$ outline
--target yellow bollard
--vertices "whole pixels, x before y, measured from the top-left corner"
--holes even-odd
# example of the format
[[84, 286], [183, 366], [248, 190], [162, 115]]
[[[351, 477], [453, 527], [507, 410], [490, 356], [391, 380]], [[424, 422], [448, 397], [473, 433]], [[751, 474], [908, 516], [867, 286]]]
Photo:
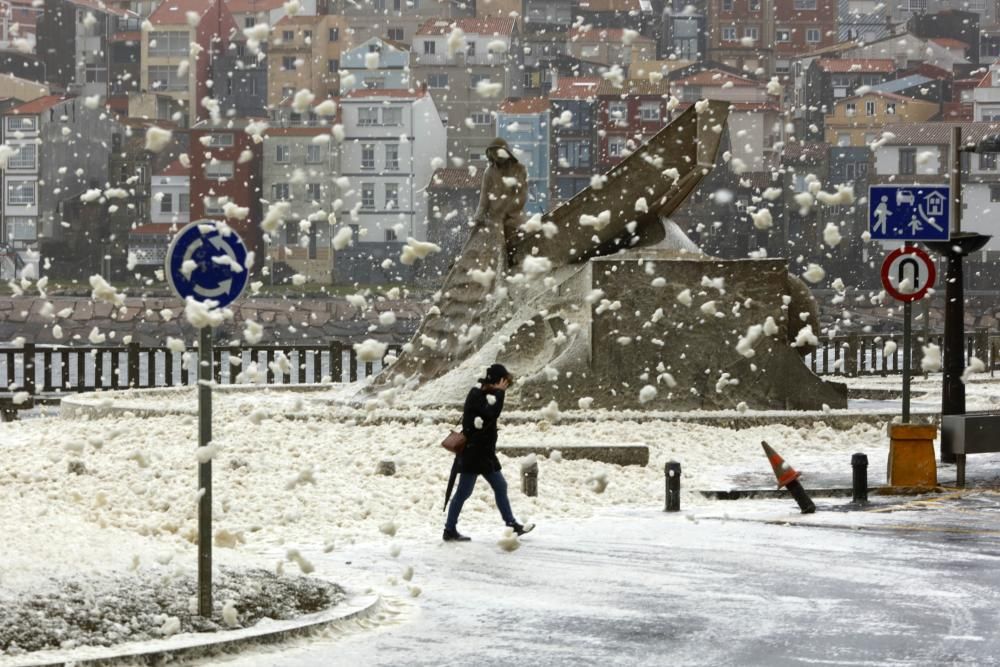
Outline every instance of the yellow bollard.
[[937, 486], [936, 463], [933, 443], [937, 433], [937, 427], [933, 425], [901, 424], [889, 424], [890, 448], [887, 470], [888, 484], [895, 487], [933, 488]]

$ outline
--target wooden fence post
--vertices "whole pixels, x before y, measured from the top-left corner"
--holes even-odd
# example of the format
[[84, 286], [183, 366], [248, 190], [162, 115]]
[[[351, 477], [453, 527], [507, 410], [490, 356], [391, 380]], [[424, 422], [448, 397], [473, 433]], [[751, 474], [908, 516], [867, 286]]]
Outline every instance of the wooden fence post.
[[127, 345], [127, 361], [128, 387], [137, 389], [140, 385], [139, 379], [140, 369], [140, 356], [139, 342], [132, 340]]

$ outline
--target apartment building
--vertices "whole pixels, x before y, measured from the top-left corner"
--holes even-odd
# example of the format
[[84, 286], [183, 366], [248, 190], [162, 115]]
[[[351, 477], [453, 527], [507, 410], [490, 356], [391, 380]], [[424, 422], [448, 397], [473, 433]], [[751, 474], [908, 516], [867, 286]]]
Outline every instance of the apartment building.
[[596, 90], [597, 112], [595, 119], [598, 135], [597, 172], [603, 172], [608, 170], [663, 127], [668, 122], [667, 101], [670, 95], [669, 83], [664, 80], [655, 83], [645, 79], [630, 79], [623, 82], [622, 87], [616, 87], [611, 81], [602, 81]]
[[551, 122], [550, 101], [544, 98], [525, 98], [516, 100], [506, 100], [501, 103], [496, 114], [496, 135], [506, 140], [511, 147], [516, 157], [526, 168], [528, 183], [528, 199], [525, 206], [525, 213], [543, 213], [549, 209], [550, 197], [550, 151]]
[[598, 154], [597, 109], [598, 104], [596, 92], [601, 79], [564, 77], [557, 80], [549, 95], [551, 106], [551, 117], [560, 121], [551, 127], [552, 142], [550, 160], [553, 204], [560, 203], [569, 199], [577, 193], [589, 186], [591, 176], [595, 171]]
[[293, 97], [296, 91], [307, 88], [320, 99], [338, 96], [340, 92], [339, 75], [342, 53], [353, 44], [353, 32], [346, 17], [338, 15], [298, 15], [284, 17], [276, 24], [269, 43], [267, 63], [268, 106], [274, 107]]
[[345, 202], [337, 223], [350, 225], [355, 233], [356, 242], [352, 248], [338, 252], [334, 267], [337, 282], [373, 282], [390, 281], [399, 276], [397, 264], [402, 245], [409, 236], [424, 241], [427, 236], [427, 187], [434, 169], [446, 160], [447, 144], [445, 130], [433, 98], [426, 90], [365, 89], [352, 91], [340, 100], [341, 116], [345, 137], [341, 149], [341, 175], [349, 178], [349, 189], [336, 195]]
[[828, 145], [842, 147], [864, 147], [876, 141], [881, 135], [886, 125], [907, 122], [925, 122], [935, 117], [940, 112], [940, 104], [932, 102], [914, 99], [890, 93], [872, 91], [859, 96], [855, 95], [835, 102], [832, 112], [824, 117], [825, 140]]
[[[407, 45], [378, 37], [372, 37], [367, 40], [343, 52], [340, 62], [341, 81], [340, 94], [344, 95], [356, 89], [407, 89], [412, 87], [410, 72], [410, 50]], [[378, 54], [377, 67], [368, 67], [373, 53]]]
[[[483, 164], [485, 159], [485, 149], [492, 138], [494, 123], [493, 113], [500, 100], [522, 96], [523, 76], [523, 53], [515, 20], [511, 18], [468, 18], [455, 21], [433, 20], [424, 22], [417, 31], [412, 46], [412, 68], [415, 81], [426, 84], [447, 127], [448, 156]], [[464, 34], [461, 45], [449, 44], [449, 39], [456, 27]]]
[[370, 0], [363, 2], [340, 0], [327, 8], [327, 12], [341, 14], [355, 31], [355, 35], [359, 42], [374, 37], [381, 37], [400, 43], [411, 44], [418, 41], [418, 29], [429, 20], [452, 22], [463, 19], [475, 17], [478, 2], [442, 2], [423, 0]]
[[[238, 29], [223, 0], [163, 0], [147, 19], [153, 29], [141, 32], [141, 59], [140, 92], [129, 94], [129, 116], [171, 120], [182, 126], [193, 126], [197, 121], [209, 119], [209, 112], [200, 101], [211, 93], [212, 64], [213, 58], [225, 53], [233, 36], [238, 34]], [[193, 26], [188, 14], [198, 18]]]

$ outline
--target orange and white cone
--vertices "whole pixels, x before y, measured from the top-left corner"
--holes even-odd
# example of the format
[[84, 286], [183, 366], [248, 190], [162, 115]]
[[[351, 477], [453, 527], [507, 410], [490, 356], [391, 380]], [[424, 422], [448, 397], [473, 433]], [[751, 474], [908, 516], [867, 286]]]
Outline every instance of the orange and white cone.
[[778, 488], [785, 487], [796, 501], [803, 513], [813, 513], [817, 509], [799, 481], [800, 474], [788, 464], [783, 459], [768, 443], [762, 441], [762, 445], [770, 463], [777, 480]]

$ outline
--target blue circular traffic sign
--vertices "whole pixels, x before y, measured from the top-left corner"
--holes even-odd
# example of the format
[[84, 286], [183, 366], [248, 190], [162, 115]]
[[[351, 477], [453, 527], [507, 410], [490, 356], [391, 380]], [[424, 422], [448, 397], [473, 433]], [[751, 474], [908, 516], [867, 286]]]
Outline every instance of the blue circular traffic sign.
[[178, 232], [171, 242], [166, 255], [165, 266], [167, 281], [175, 293], [182, 299], [190, 297], [200, 302], [213, 301], [220, 307], [226, 307], [241, 295], [249, 281], [247, 262], [249, 252], [239, 235], [231, 227], [221, 226], [211, 220], [202, 220], [189, 223]]

